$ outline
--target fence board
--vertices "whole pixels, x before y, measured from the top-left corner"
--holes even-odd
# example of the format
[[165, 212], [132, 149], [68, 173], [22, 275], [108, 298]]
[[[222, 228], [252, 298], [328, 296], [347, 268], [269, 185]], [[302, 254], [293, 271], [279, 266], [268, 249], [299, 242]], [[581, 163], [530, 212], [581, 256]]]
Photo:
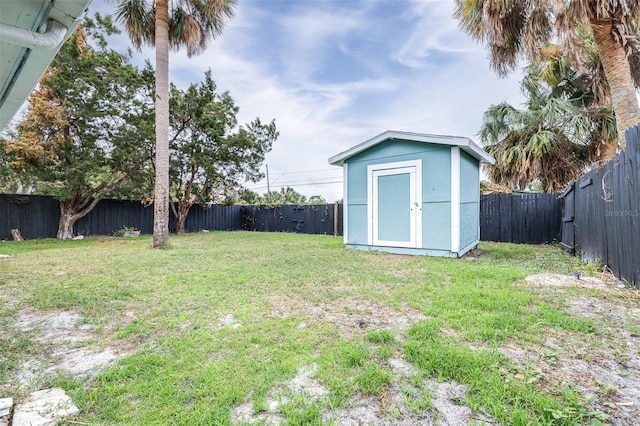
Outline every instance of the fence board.
[[27, 239], [31, 239], [51, 237], [55, 237], [57, 231], [59, 216], [59, 204], [57, 200], [44, 196], [31, 196], [0, 194], [0, 240], [11, 239], [10, 229], [19, 229], [23, 237]]
[[[243, 229], [252, 231], [273, 232], [284, 232], [334, 235], [334, 219], [335, 209], [333, 204], [326, 204], [322, 205], [312, 205], [244, 206], [243, 221]], [[339, 205], [338, 212], [338, 235], [342, 235], [342, 205]]]
[[[579, 179], [573, 187], [573, 196], [565, 197], [565, 208], [574, 210], [573, 245], [576, 254], [585, 262], [600, 260], [617, 276], [640, 287], [640, 174], [638, 170], [640, 166], [640, 126], [628, 130], [625, 136], [627, 143], [626, 149], [600, 168], [592, 171]], [[563, 248], [571, 245], [570, 232], [563, 232]]]
[[[223, 206], [217, 205], [192, 207], [185, 225], [188, 232], [203, 230], [248, 230], [272, 232], [290, 232], [335, 235], [343, 235], [343, 204], [338, 204], [337, 233], [334, 229], [335, 219], [335, 204], [304, 206]], [[561, 214], [555, 194], [529, 194], [523, 195], [501, 194], [482, 195], [480, 205], [481, 239], [487, 241], [497, 241], [538, 244], [556, 240], [560, 227]], [[58, 202], [50, 197], [3, 195], [0, 199], [0, 239], [10, 239], [10, 228], [19, 228], [26, 238], [55, 237], [59, 215]], [[140, 229], [143, 234], [151, 234], [153, 230], [153, 208], [134, 201], [102, 200], [93, 211], [76, 223], [75, 233], [85, 235], [112, 235], [124, 226]], [[170, 228], [174, 226], [175, 220], [171, 215]], [[21, 206], [16, 199], [27, 203]]]
[[153, 205], [146, 206], [137, 201], [113, 200], [102, 200], [97, 205], [88, 215], [78, 221], [74, 227], [74, 232], [78, 235], [112, 235], [116, 232], [124, 227], [134, 227], [139, 230], [144, 234], [149, 234], [153, 232]]
[[539, 244], [552, 243], [560, 238], [563, 204], [558, 194], [488, 194], [481, 196], [480, 207], [480, 239], [484, 241], [491, 241], [533, 244]]
[[[185, 224], [186, 232], [206, 230], [244, 230], [322, 234], [335, 235], [335, 204], [328, 205], [282, 206], [226, 206], [216, 205], [204, 206], [196, 205], [191, 208]], [[11, 239], [10, 229], [19, 228], [23, 236], [28, 239], [55, 237], [59, 218], [59, 202], [52, 198], [43, 196], [0, 195], [0, 239]], [[89, 214], [76, 222], [73, 232], [79, 235], [112, 235], [124, 227], [135, 227], [145, 234], [153, 234], [153, 207], [144, 205], [137, 201], [101, 200]], [[337, 235], [342, 235], [342, 204], [338, 208], [338, 226]], [[171, 215], [169, 225], [171, 230], [175, 224], [175, 217]]]
[[[242, 222], [243, 206], [237, 205], [232, 206], [214, 205], [205, 206], [195, 205], [190, 210], [185, 223], [186, 232], [192, 232], [204, 230], [223, 230], [227, 231], [242, 230]], [[176, 222], [172, 215], [171, 227]]]

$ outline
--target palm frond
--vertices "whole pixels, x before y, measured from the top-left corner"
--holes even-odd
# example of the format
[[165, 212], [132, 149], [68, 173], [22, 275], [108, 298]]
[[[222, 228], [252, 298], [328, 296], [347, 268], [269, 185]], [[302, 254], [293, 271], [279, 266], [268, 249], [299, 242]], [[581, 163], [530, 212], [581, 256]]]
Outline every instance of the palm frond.
[[150, 4], [144, 0], [123, 0], [117, 5], [116, 20], [122, 24], [127, 32], [135, 47], [139, 49], [143, 43], [150, 41], [152, 36], [148, 30], [148, 19], [152, 8]]
[[225, 19], [233, 16], [237, 0], [177, 0], [170, 11], [169, 26], [170, 47], [177, 50], [185, 46], [188, 57], [204, 52], [209, 36], [214, 37], [221, 34], [225, 23]]

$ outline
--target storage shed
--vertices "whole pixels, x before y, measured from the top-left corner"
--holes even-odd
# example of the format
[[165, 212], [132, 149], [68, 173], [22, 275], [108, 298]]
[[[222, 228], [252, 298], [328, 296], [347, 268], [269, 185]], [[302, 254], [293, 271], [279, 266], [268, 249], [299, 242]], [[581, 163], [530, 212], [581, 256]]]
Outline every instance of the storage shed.
[[459, 257], [477, 246], [479, 239], [479, 200], [480, 163], [494, 164], [494, 159], [469, 138], [394, 131], [387, 131], [329, 159], [330, 164], [343, 167], [344, 181], [344, 242], [347, 247], [366, 250], [375, 250], [395, 253], [451, 257]]

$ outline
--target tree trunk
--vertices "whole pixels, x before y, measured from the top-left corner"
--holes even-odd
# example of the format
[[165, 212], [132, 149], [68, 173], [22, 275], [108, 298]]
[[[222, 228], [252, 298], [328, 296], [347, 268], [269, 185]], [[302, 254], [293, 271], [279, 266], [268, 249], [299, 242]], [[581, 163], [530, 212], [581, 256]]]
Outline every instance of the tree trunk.
[[191, 205], [187, 203], [183, 202], [178, 202], [178, 208], [176, 212], [176, 234], [183, 234], [186, 232], [185, 227], [186, 219], [188, 215]]
[[153, 248], [162, 248], [166, 246], [168, 239], [169, 227], [169, 136], [169, 79], [168, 62], [169, 58], [168, 9], [168, 0], [156, 0], [155, 34], [156, 64], [155, 122], [156, 126], [156, 147], [154, 215]]
[[69, 240], [74, 238], [73, 228], [77, 220], [83, 216], [79, 215], [74, 207], [73, 201], [60, 201], [60, 216], [57, 234], [56, 238], [60, 240]]
[[[627, 56], [623, 45], [616, 41], [613, 34], [613, 25], [611, 20], [600, 20], [591, 22], [595, 43], [599, 52], [606, 78], [611, 91], [613, 108], [615, 112], [619, 146], [623, 150], [626, 145], [625, 130], [640, 123], [640, 110]], [[603, 146], [601, 150], [601, 160], [605, 161], [615, 156], [617, 151], [615, 144], [610, 143]]]

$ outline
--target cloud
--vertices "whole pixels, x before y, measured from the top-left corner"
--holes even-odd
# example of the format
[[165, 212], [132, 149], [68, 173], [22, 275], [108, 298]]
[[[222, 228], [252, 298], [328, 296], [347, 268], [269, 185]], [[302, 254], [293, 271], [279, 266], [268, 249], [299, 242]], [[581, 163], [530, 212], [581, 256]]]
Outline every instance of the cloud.
[[[229, 91], [240, 108], [239, 123], [247, 123], [257, 117], [265, 121], [275, 118], [280, 135], [266, 159], [273, 182], [272, 190], [295, 182], [310, 183], [292, 186], [307, 196], [319, 194], [331, 201], [342, 198], [341, 169], [328, 165], [328, 158], [388, 129], [466, 136], [474, 138], [482, 122], [482, 113], [492, 104], [506, 101], [516, 104], [520, 102], [517, 76], [501, 80], [489, 69], [484, 48], [461, 32], [452, 16], [453, 1], [304, 1], [281, 0], [277, 1], [240, 1], [236, 15], [228, 24], [223, 34], [211, 42], [206, 53], [189, 59], [184, 51], [171, 53], [169, 78], [181, 88], [202, 81], [206, 70], [210, 69], [220, 91]], [[247, 186], [266, 192], [266, 181]], [[135, 60], [153, 56], [152, 49], [146, 49]]]
[[453, 17], [453, 1], [413, 1], [412, 6], [406, 16], [413, 21], [413, 26], [407, 29], [407, 37], [404, 43], [393, 56], [394, 60], [404, 65], [414, 68], [423, 68], [436, 61], [429, 61], [434, 54], [459, 54], [472, 53], [478, 50], [478, 46], [462, 33]]

